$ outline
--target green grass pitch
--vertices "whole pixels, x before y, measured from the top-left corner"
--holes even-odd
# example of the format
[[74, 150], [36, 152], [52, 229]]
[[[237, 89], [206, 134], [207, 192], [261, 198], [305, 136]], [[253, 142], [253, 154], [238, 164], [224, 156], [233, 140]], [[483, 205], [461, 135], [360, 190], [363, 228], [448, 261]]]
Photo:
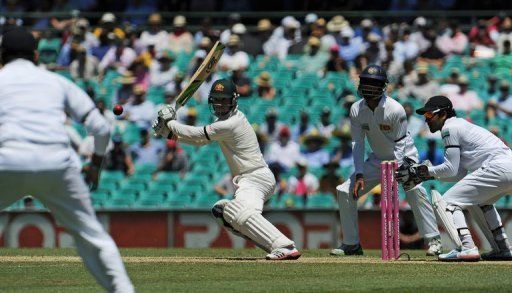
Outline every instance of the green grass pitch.
[[[393, 291], [423, 292], [472, 291], [512, 291], [512, 262], [446, 263], [439, 263], [435, 258], [425, 257], [423, 251], [405, 251], [411, 255], [411, 261], [404, 260], [389, 262], [381, 262], [379, 251], [366, 251], [366, 257], [330, 257], [327, 250], [304, 250], [301, 258], [296, 261], [272, 262], [263, 260], [264, 253], [257, 249], [123, 249], [121, 252], [130, 276], [138, 292], [227, 292], [288, 292]], [[101, 290], [89, 274], [72, 249], [0, 249], [0, 292], [97, 292]]]

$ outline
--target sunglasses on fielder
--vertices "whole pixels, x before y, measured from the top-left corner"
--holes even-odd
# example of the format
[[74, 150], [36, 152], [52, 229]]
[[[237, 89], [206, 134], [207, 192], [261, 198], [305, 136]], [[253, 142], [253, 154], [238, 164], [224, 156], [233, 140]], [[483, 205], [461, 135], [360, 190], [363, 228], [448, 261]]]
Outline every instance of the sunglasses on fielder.
[[422, 115], [424, 116], [426, 120], [430, 120], [431, 119], [442, 110], [450, 108], [451, 107], [442, 107], [444, 108], [440, 108], [432, 111], [426, 112]]

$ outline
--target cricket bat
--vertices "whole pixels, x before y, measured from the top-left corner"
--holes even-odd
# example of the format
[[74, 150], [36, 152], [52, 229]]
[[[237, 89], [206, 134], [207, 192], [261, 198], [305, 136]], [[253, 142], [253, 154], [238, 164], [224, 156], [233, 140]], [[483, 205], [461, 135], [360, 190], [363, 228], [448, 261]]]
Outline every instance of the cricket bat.
[[181, 106], [185, 105], [188, 101], [201, 85], [208, 76], [212, 73], [221, 57], [225, 49], [225, 45], [217, 41], [214, 45], [192, 77], [190, 79], [187, 85], [181, 92], [176, 99], [176, 110], [178, 110]]

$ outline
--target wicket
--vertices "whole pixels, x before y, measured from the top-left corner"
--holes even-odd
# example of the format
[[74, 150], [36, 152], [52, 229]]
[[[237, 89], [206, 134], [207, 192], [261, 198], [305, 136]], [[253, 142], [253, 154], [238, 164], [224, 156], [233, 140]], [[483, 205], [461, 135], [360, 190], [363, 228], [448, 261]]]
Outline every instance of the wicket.
[[382, 260], [387, 260], [396, 259], [400, 256], [399, 221], [399, 211], [398, 188], [398, 184], [394, 177], [394, 173], [398, 166], [397, 161], [382, 161], [381, 166], [381, 233]]

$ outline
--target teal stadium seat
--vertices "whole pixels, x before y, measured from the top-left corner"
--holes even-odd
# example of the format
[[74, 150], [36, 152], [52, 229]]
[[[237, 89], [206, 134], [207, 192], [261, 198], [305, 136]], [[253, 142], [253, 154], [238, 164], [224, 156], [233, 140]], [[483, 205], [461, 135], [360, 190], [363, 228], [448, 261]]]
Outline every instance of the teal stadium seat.
[[315, 194], [317, 195], [312, 195], [308, 197], [306, 204], [307, 209], [308, 208], [326, 208], [331, 209], [336, 207], [336, 206], [333, 195], [329, 194]]
[[304, 199], [302, 196], [298, 196], [293, 194], [283, 194], [280, 199], [278, 207], [283, 208], [303, 208], [304, 206]]
[[207, 209], [211, 209], [212, 206], [219, 200], [219, 196], [213, 193], [203, 193], [199, 195], [198, 195], [194, 201], [192, 203], [191, 207], [196, 208]]

